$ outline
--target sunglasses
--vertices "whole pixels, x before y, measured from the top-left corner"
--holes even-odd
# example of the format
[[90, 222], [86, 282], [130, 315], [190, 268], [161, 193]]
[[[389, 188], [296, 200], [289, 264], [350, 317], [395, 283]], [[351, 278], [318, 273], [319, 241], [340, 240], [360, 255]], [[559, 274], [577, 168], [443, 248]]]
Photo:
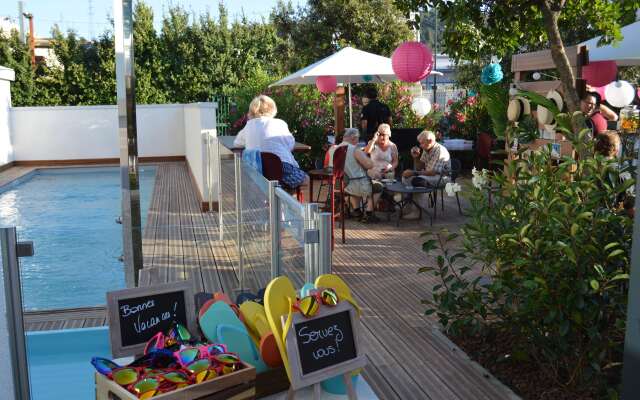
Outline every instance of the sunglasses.
[[202, 358], [207, 358], [219, 354], [228, 352], [226, 346], [222, 344], [210, 344], [194, 347], [186, 347], [174, 352], [174, 356], [183, 367], [191, 363], [197, 359]]
[[172, 323], [167, 333], [159, 332], [150, 339], [145, 346], [144, 354], [150, 353], [162, 349], [169, 348], [188, 343], [191, 343], [194, 339], [189, 331], [184, 325], [177, 323]]
[[103, 375], [107, 376], [111, 375], [114, 371], [128, 368], [168, 368], [175, 365], [176, 361], [173, 355], [169, 350], [161, 349], [144, 355], [130, 363], [128, 366], [124, 367], [119, 365], [111, 360], [100, 357], [94, 357], [91, 359], [91, 363], [97, 371]]
[[196, 383], [200, 383], [215, 378], [220, 375], [219, 369], [207, 358], [194, 361], [184, 368], [191, 373]]
[[337, 294], [333, 289], [327, 288], [316, 292], [308, 296], [303, 297], [299, 299], [293, 304], [293, 308], [298, 311], [307, 318], [314, 316], [318, 312], [321, 303], [322, 304], [332, 307], [337, 305], [339, 301]]

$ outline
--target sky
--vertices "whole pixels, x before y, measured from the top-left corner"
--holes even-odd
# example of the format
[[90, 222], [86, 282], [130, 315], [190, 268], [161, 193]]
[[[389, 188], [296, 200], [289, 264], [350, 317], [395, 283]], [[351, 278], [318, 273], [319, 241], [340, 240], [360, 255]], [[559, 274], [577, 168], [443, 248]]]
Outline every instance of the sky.
[[[52, 26], [57, 23], [64, 32], [73, 28], [80, 36], [88, 37], [92, 31], [94, 37], [110, 28], [109, 19], [112, 14], [113, 0], [25, 0], [24, 10], [34, 15], [35, 37], [49, 37]], [[145, 0], [145, 3], [153, 8], [156, 27], [158, 30], [163, 12], [172, 6], [178, 5], [196, 14], [201, 14], [209, 10], [213, 16], [217, 16], [218, 0]], [[278, 0], [225, 0], [224, 2], [232, 19], [239, 17], [242, 12], [251, 20], [260, 20], [263, 16], [267, 18], [271, 10], [276, 4]], [[1, 0], [0, 5], [0, 17], [11, 17], [17, 24], [18, 8], [18, 0]], [[290, 0], [294, 6], [306, 4], [306, 0]], [[93, 24], [90, 24], [90, 3], [93, 10]], [[28, 23], [25, 19], [25, 28], [28, 29]]]

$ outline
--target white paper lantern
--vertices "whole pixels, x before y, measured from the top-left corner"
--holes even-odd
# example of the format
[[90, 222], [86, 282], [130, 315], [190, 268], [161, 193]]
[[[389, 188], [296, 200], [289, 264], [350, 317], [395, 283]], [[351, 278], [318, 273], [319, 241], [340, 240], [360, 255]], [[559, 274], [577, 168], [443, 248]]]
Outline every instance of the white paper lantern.
[[422, 97], [418, 97], [413, 100], [412, 105], [412, 109], [417, 116], [422, 117], [426, 116], [431, 110], [431, 105], [430, 101], [426, 98]]
[[629, 82], [625, 81], [614, 81], [605, 86], [605, 95], [606, 101], [614, 107], [621, 108], [625, 106], [630, 104], [633, 100], [635, 96], [635, 92], [633, 86]]

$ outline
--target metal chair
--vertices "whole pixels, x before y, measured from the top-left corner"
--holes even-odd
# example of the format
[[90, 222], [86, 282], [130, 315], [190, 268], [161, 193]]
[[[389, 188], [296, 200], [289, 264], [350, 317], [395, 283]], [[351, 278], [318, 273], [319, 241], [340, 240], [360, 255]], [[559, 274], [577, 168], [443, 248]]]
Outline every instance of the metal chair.
[[304, 196], [300, 186], [293, 188], [286, 186], [282, 181], [283, 173], [282, 166], [282, 162], [279, 157], [275, 154], [267, 152], [261, 152], [262, 169], [262, 173], [265, 178], [269, 180], [277, 180], [284, 189], [296, 195], [297, 200], [302, 204], [304, 201]]
[[[462, 164], [460, 160], [453, 158], [450, 161], [450, 169], [448, 173], [449, 182], [454, 183], [460, 174], [462, 168]], [[446, 183], [441, 179], [439, 183], [437, 188], [440, 192], [441, 202], [441, 207], [443, 213], [444, 211], [444, 194]], [[461, 207], [457, 191], [455, 194], [459, 212], [462, 215]], [[437, 193], [436, 195], [436, 203], [437, 201]], [[434, 206], [437, 207], [437, 204]]]

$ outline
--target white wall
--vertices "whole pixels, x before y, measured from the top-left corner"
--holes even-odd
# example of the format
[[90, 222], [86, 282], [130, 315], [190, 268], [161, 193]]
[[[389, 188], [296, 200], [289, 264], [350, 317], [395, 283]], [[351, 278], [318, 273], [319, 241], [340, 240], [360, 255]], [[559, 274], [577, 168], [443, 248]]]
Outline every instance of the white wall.
[[[117, 132], [117, 109], [115, 105], [103, 106], [41, 107], [16, 107], [11, 109], [11, 123], [13, 130], [12, 134], [15, 160], [19, 161], [40, 160], [62, 160], [108, 158], [119, 158], [119, 140]], [[137, 105], [138, 151], [140, 157], [157, 156], [176, 156], [185, 155], [183, 123], [183, 105], [177, 104], [171, 105]]]
[[[184, 105], [185, 155], [196, 181], [197, 186], [201, 193], [204, 201], [214, 200], [209, 195], [217, 193], [217, 162], [210, 161], [210, 156], [207, 152], [207, 138], [215, 137], [216, 127], [216, 103], [196, 103]], [[208, 179], [210, 173], [214, 179]], [[215, 144], [210, 141], [212, 146]], [[213, 165], [214, 169], [209, 168]]]
[[13, 70], [0, 66], [0, 166], [8, 163], [14, 160], [13, 148], [11, 140], [10, 117], [11, 98], [10, 89], [10, 84], [14, 79], [15, 75]]

